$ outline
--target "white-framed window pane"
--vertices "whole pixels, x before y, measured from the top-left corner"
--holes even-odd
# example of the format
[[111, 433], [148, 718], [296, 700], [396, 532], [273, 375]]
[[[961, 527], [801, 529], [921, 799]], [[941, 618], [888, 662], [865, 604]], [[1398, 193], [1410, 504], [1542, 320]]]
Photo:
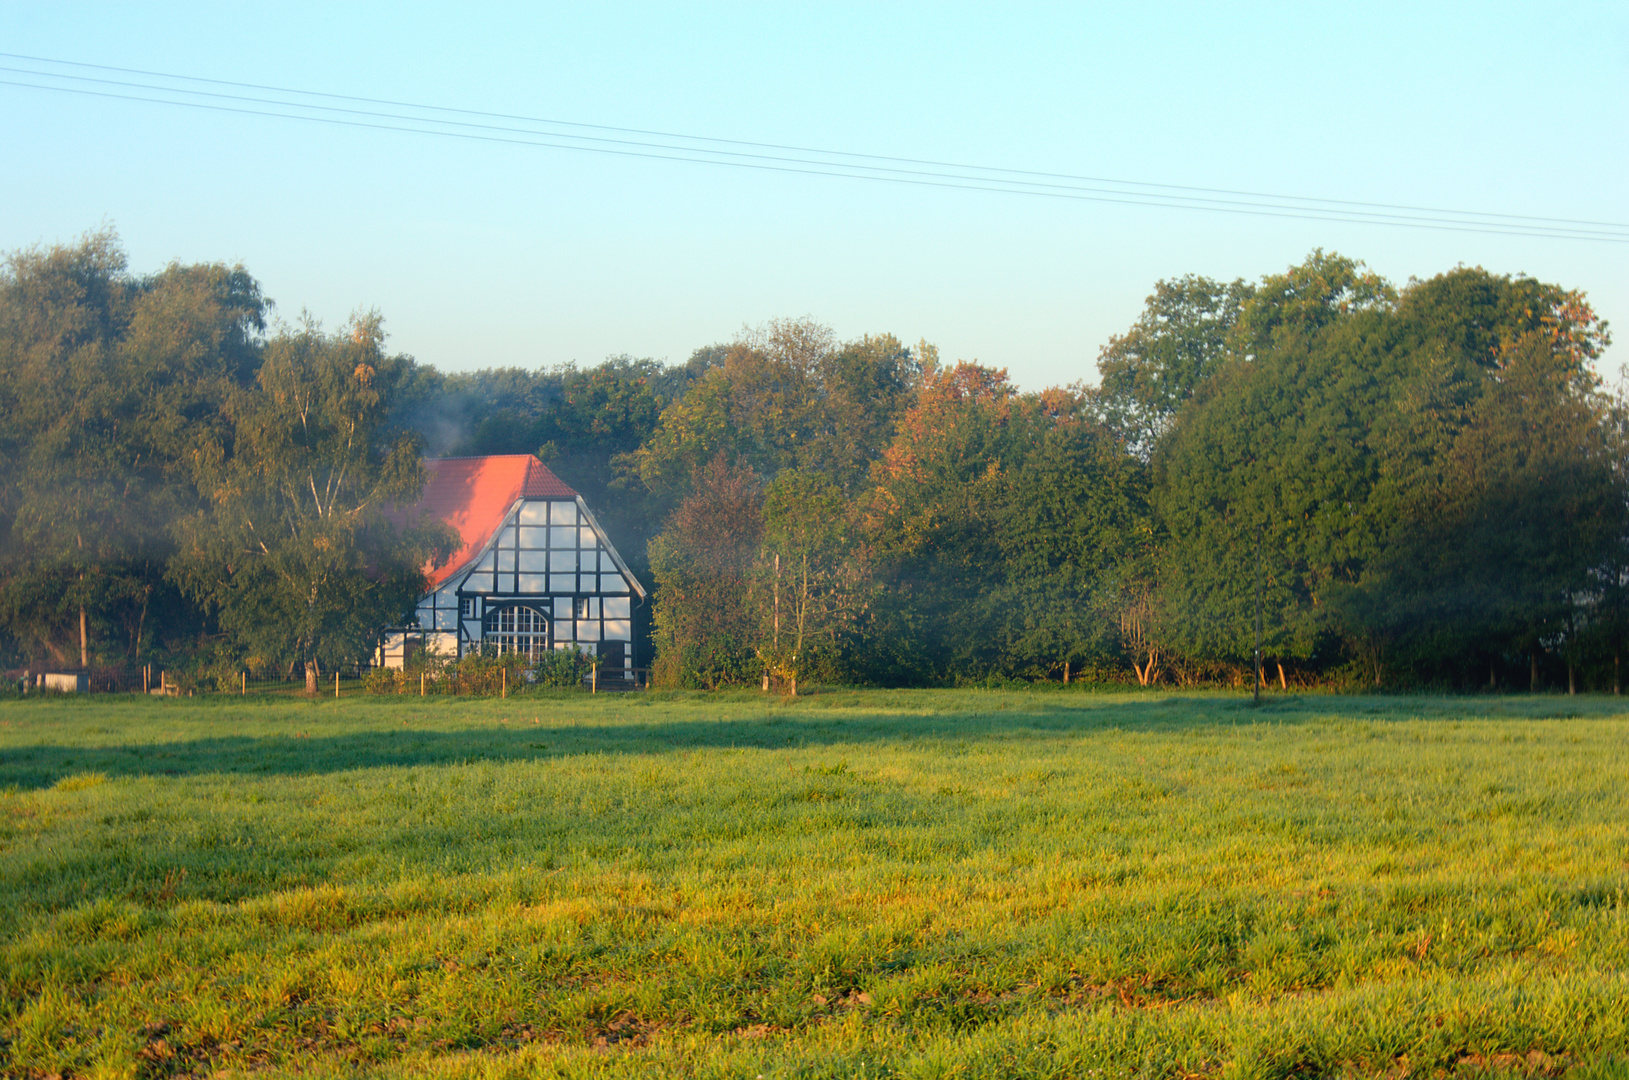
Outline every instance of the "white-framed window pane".
[[550, 519], [552, 525], [575, 525], [577, 521], [577, 509], [574, 502], [566, 501], [557, 501], [550, 504]]
[[519, 522], [524, 525], [543, 525], [547, 523], [547, 503], [529, 501], [522, 504], [518, 517]]
[[626, 619], [607, 619], [604, 624], [604, 639], [611, 641], [631, 641], [631, 621]]
[[628, 593], [629, 589], [626, 580], [619, 574], [600, 575], [600, 591], [607, 593]]
[[555, 638], [557, 642], [567, 642], [575, 639], [573, 631], [574, 623], [570, 620], [555, 620]]
[[579, 620], [576, 625], [577, 641], [590, 642], [599, 640], [599, 624], [597, 620]]
[[542, 574], [523, 574], [519, 575], [519, 586], [518, 591], [523, 594], [535, 595], [547, 592], [547, 577]]
[[541, 612], [529, 605], [507, 605], [488, 612], [486, 618], [479, 623], [468, 624], [474, 636], [478, 636], [484, 647], [495, 649], [500, 654], [514, 653], [534, 659], [549, 648], [548, 622]]
[[561, 573], [574, 572], [577, 568], [577, 552], [569, 551], [550, 551], [549, 556], [549, 568], [551, 573]]
[[592, 527], [585, 525], [579, 527], [578, 534], [578, 546], [585, 549], [594, 549], [597, 545], [597, 537]]
[[604, 612], [606, 619], [626, 619], [631, 617], [631, 599], [627, 597], [606, 597], [603, 602]]

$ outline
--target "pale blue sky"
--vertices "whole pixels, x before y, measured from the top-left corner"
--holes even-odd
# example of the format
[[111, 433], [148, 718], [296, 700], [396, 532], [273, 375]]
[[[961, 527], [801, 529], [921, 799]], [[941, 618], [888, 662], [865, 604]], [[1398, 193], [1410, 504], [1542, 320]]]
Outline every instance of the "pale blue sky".
[[[1629, 223], [1629, 3], [1505, 4], [775, 5], [231, 5], [9, 4], [0, 7], [0, 52], [625, 127], [1142, 181]], [[437, 138], [0, 86], [0, 249], [69, 239], [105, 221], [117, 226], [137, 271], [174, 259], [242, 261], [290, 319], [304, 307], [333, 325], [358, 306], [379, 308], [396, 347], [444, 369], [593, 361], [618, 352], [682, 361], [692, 350], [771, 317], [811, 315], [846, 337], [884, 331], [937, 343], [944, 354], [1007, 367], [1026, 388], [1093, 377], [1098, 347], [1133, 320], [1155, 279], [1191, 272], [1226, 278], [1276, 272], [1318, 246], [1358, 257], [1399, 282], [1466, 262], [1586, 289], [1599, 310], [1629, 335], [1629, 245], [1265, 218], [887, 184]]]

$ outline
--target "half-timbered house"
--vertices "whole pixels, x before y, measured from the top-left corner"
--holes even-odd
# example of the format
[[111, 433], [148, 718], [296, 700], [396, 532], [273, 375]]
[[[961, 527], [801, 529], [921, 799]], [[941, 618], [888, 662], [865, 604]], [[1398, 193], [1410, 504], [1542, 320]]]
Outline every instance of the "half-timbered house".
[[518, 652], [533, 659], [550, 649], [576, 648], [598, 656], [601, 679], [633, 678], [633, 605], [647, 596], [580, 495], [531, 455], [506, 455], [425, 460], [427, 479], [421, 500], [409, 513], [431, 515], [455, 528], [463, 544], [443, 566], [426, 568], [430, 588], [415, 608], [416, 625], [392, 629], [385, 633], [378, 658], [385, 667], [401, 668], [418, 647], [456, 658], [481, 649], [498, 653]]

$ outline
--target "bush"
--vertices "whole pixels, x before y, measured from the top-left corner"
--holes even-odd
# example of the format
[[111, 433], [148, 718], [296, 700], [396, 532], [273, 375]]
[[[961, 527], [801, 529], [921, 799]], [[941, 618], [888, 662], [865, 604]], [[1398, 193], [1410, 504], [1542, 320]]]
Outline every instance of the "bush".
[[377, 694], [400, 694], [407, 691], [407, 674], [404, 670], [384, 668], [375, 668], [368, 671], [363, 678], [363, 686], [366, 691]]
[[529, 670], [531, 686], [541, 689], [579, 687], [592, 668], [592, 658], [577, 647], [555, 650], [538, 659]]
[[530, 663], [520, 654], [475, 652], [456, 660], [429, 654], [421, 654], [413, 658], [404, 669], [375, 669], [364, 676], [364, 688], [369, 692], [379, 694], [417, 694], [422, 689], [427, 694], [495, 696], [507, 691], [511, 695], [534, 689], [576, 688], [591, 671], [593, 658], [575, 646], [551, 652]]

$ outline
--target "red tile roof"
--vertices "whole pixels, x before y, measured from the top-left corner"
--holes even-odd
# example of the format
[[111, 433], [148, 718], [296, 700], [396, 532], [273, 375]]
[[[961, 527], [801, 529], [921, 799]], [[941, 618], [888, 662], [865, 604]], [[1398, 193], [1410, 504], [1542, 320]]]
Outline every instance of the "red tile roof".
[[439, 569], [427, 564], [425, 570], [432, 591], [447, 581], [482, 550], [502, 524], [506, 513], [518, 498], [576, 499], [577, 493], [554, 475], [543, 463], [529, 455], [498, 455], [490, 456], [424, 460], [427, 477], [421, 500], [407, 511], [413, 517], [424, 511], [456, 528], [464, 543]]

